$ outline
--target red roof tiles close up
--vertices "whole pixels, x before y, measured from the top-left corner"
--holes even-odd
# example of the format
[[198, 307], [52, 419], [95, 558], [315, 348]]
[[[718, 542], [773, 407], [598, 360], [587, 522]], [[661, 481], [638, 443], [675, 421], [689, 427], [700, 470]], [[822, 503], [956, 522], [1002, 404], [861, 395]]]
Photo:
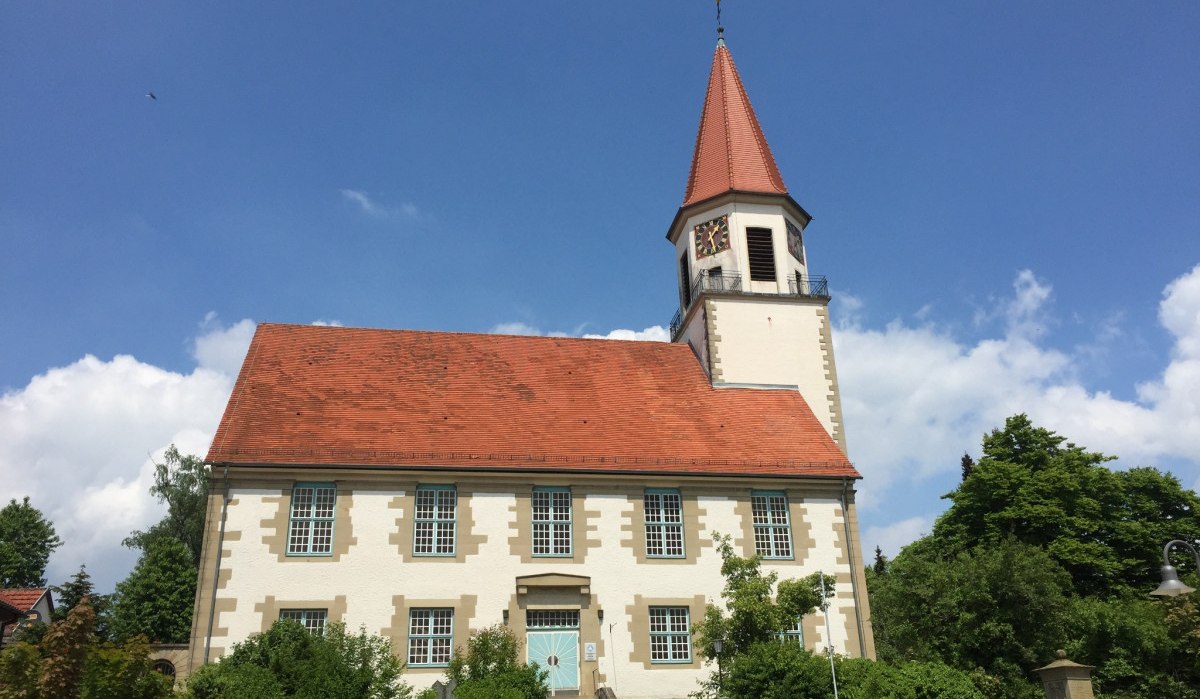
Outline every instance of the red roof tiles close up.
[[729, 52], [722, 41], [715, 51], [691, 169], [683, 203], [685, 207], [731, 190], [786, 195], [787, 190]]
[[0, 588], [0, 601], [18, 610], [23, 614], [31, 610], [37, 603], [47, 592], [47, 588]]
[[610, 472], [684, 472], [800, 476], [860, 477], [796, 391], [713, 387], [688, 346], [666, 343], [264, 324], [258, 327], [207, 458], [216, 463], [363, 466], [434, 466], [523, 470], [543, 469]]

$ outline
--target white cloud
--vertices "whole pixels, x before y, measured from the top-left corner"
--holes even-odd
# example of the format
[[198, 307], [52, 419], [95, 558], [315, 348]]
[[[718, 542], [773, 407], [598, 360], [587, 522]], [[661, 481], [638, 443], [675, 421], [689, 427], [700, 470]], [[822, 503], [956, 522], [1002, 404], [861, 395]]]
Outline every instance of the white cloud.
[[381, 205], [372, 200], [366, 192], [350, 189], [341, 189], [340, 192], [344, 198], [358, 205], [363, 212], [373, 217], [380, 218], [387, 218], [399, 215], [410, 218], [417, 218], [420, 214], [419, 209], [412, 202], [403, 202], [397, 207], [390, 207]]
[[885, 525], [868, 527], [862, 533], [862, 543], [863, 554], [869, 565], [873, 557], [875, 546], [880, 547], [884, 555], [890, 559], [895, 557], [901, 548], [931, 531], [933, 518], [926, 516], [915, 516]]
[[326, 320], [320, 319], [312, 322], [311, 325], [315, 326], [334, 327], [344, 327], [344, 325], [341, 321], [335, 320]]
[[575, 332], [569, 333], [558, 331], [545, 332], [535, 326], [519, 321], [498, 324], [490, 328], [489, 333], [498, 334], [561, 337], [578, 336], [589, 339], [607, 339], [670, 342], [669, 330], [661, 326], [652, 326], [642, 330], [620, 329], [615, 329], [606, 334], [581, 334], [582, 326], [577, 327]]
[[255, 323], [248, 319], [244, 319], [227, 328], [222, 325], [214, 312], [209, 312], [199, 327], [203, 334], [195, 338], [193, 345], [193, 356], [200, 368], [210, 369], [236, 377], [256, 328]]
[[106, 362], [90, 354], [67, 366], [52, 368], [30, 380], [26, 386], [0, 394], [0, 483], [5, 484], [5, 500], [26, 496], [52, 521], [65, 544], [52, 557], [46, 576], [51, 584], [61, 583], [85, 562], [100, 591], [107, 591], [126, 574], [137, 556], [119, 543], [132, 531], [156, 522], [163, 509], [148, 492], [153, 476], [153, 463], [171, 443], [185, 453], [205, 455], [255, 327], [248, 318], [225, 328], [211, 312], [200, 325], [200, 333], [191, 344], [196, 366], [190, 373], [179, 373], [144, 363], [129, 355], [119, 355]]
[[538, 328], [523, 322], [516, 321], [511, 322], [500, 323], [492, 327], [488, 332], [492, 334], [519, 335], [535, 336], [544, 334]]
[[[1175, 458], [1200, 469], [1200, 265], [1166, 287], [1158, 316], [1175, 340], [1171, 359], [1158, 379], [1137, 386], [1137, 401], [1119, 400], [1106, 391], [1089, 390], [1077, 376], [1090, 348], [1084, 347], [1068, 352], [1041, 345], [1039, 339], [1055, 320], [1045, 309], [1052, 297], [1051, 287], [1026, 270], [1017, 274], [1013, 295], [982, 314], [1005, 320], [1005, 330], [998, 336], [967, 344], [930, 324], [910, 325], [895, 320], [882, 329], [867, 329], [854, 320], [840, 324], [834, 335], [851, 458], [863, 473], [864, 509], [888, 501], [882, 494], [896, 483], [916, 482], [957, 472], [964, 448], [977, 453], [980, 437], [1012, 414], [1026, 411], [1034, 421], [1092, 449], [1120, 456], [1123, 464], [1148, 463]], [[1110, 317], [1097, 330], [1101, 343], [1119, 335]], [[1196, 473], [1181, 474], [1186, 485], [1196, 480]]]
[[618, 329], [612, 330], [607, 335], [589, 334], [582, 335], [586, 338], [646, 341], [670, 342], [670, 335], [668, 329], [661, 326], [652, 326], [642, 330]]

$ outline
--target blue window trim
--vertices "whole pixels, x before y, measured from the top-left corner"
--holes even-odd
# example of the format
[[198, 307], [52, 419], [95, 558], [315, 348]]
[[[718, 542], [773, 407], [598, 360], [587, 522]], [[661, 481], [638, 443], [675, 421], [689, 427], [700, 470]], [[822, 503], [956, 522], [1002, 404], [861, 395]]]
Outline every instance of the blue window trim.
[[[795, 560], [795, 545], [791, 526], [790, 505], [786, 493], [782, 491], [752, 490], [751, 495], [751, 520], [752, 528], [756, 534], [761, 528], [768, 531], [771, 553], [759, 553], [757, 549], [757, 536], [754, 537], [755, 553], [765, 560]], [[770, 516], [772, 512], [771, 500], [774, 496], [783, 499], [782, 511], [786, 520], [786, 525], [770, 524]], [[764, 498], [768, 523], [763, 525], [753, 522], [753, 498]], [[786, 532], [789, 552], [786, 556], [776, 554], [776, 544], [774, 535], [777, 530], [782, 530]]]
[[[420, 663], [412, 662], [412, 645], [413, 639], [424, 639], [426, 643], [426, 653], [427, 657], [433, 658], [433, 639], [449, 639], [450, 658], [454, 650], [453, 634], [455, 613], [455, 609], [451, 607], [422, 607], [409, 609], [408, 643], [405, 658], [409, 667], [447, 667], [450, 662], [434, 662]], [[451, 632], [447, 634], [441, 634], [433, 633], [433, 612], [449, 611]], [[418, 614], [429, 614], [429, 625], [430, 633], [413, 635], [412, 630], [412, 620]]]
[[[545, 487], [539, 486], [532, 489], [535, 495], [531, 497], [530, 505], [531, 509], [531, 549], [533, 557], [542, 558], [572, 558], [574, 553], [573, 530], [573, 503], [570, 489], [566, 487]], [[540, 520], [534, 519], [533, 500], [537, 493], [550, 493], [550, 520]], [[537, 553], [533, 530], [537, 524], [548, 524], [549, 545], [552, 552], [546, 553]], [[566, 493], [568, 504], [568, 518], [564, 520], [553, 520], [553, 493]], [[568, 532], [569, 551], [562, 553], [553, 552], [555, 539], [554, 534], [556, 527], [565, 524]]]
[[[331, 482], [298, 482], [293, 485], [288, 505], [288, 525], [285, 541], [285, 555], [291, 557], [331, 557], [333, 553], [333, 544], [336, 534], [336, 517], [337, 499], [336, 484]], [[317, 492], [321, 489], [330, 489], [334, 491], [333, 514], [330, 518], [314, 516]], [[316, 522], [330, 522], [330, 550], [313, 552], [313, 538]], [[303, 489], [313, 489], [313, 500], [308, 516], [296, 517], [294, 510], [294, 501], [297, 491]], [[305, 521], [309, 523], [308, 539], [303, 551], [294, 551], [292, 547], [292, 529], [295, 521]]]
[[[648, 621], [650, 625], [650, 640], [651, 644], [650, 655], [652, 664], [689, 664], [693, 662], [690, 614], [690, 608], [683, 606], [661, 605], [651, 605], [648, 610]], [[681, 637], [686, 639], [687, 643], [688, 655], [687, 659], [653, 659], [653, 641], [656, 636], [667, 638], [668, 654], [672, 648], [671, 639]], [[671, 631], [661, 632], [653, 632], [652, 619], [654, 610], [666, 610], [668, 626], [671, 620], [672, 612], [683, 610], [687, 630], [683, 632], [675, 632]]]
[[[317, 634], [323, 634], [328, 624], [328, 610], [309, 608], [303, 609], [293, 608], [279, 609], [279, 619], [290, 619], [299, 623], [312, 633]], [[312, 620], [320, 619], [320, 623], [319, 627], [315, 628], [308, 622]]]
[[[645, 488], [643, 496], [643, 513], [645, 532], [645, 550], [647, 559], [677, 559], [686, 558], [686, 539], [683, 520], [683, 499], [679, 488]], [[679, 507], [680, 519], [679, 523], [653, 522], [649, 521], [649, 508], [645, 506], [646, 495], [675, 495], [679, 500]], [[678, 527], [680, 535], [680, 552], [676, 554], [666, 553], [666, 530], [671, 527]], [[651, 554], [649, 542], [651, 529], [663, 532], [662, 538], [664, 554]]]
[[[424, 557], [455, 557], [457, 552], [457, 522], [458, 500], [456, 485], [419, 484], [414, 492], [413, 531], [413, 555]], [[418, 518], [418, 503], [421, 492], [450, 491], [455, 493], [453, 512], [450, 517], [444, 517], [439, 510], [435, 497], [433, 518]], [[429, 552], [417, 552], [418, 523], [433, 523], [433, 531], [431, 544], [434, 550]], [[448, 552], [437, 552], [438, 531], [447, 524], [451, 527], [453, 534], [452, 550]]]
[[797, 616], [792, 626], [776, 634], [777, 639], [781, 642], [790, 643], [798, 643], [803, 649], [804, 645], [803, 620], [803, 616]]

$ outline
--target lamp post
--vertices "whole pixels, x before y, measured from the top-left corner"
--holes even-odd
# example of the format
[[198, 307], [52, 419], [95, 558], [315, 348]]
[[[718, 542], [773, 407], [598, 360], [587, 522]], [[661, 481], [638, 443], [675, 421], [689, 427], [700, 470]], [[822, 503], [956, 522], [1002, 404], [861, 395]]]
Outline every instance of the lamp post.
[[722, 693], [723, 677], [721, 657], [723, 649], [723, 640], [719, 638], [713, 641], [713, 645], [718, 666], [718, 681], [717, 694], [719, 698]]
[[1163, 564], [1161, 568], [1162, 581], [1157, 589], [1149, 594], [1156, 596], [1173, 597], [1187, 594], [1195, 591], [1195, 589], [1183, 583], [1179, 578], [1176, 568], [1170, 564], [1169, 553], [1172, 546], [1181, 545], [1190, 551], [1195, 559], [1197, 570], [1200, 570], [1200, 554], [1194, 546], [1184, 540], [1172, 540], [1165, 545], [1163, 551]]

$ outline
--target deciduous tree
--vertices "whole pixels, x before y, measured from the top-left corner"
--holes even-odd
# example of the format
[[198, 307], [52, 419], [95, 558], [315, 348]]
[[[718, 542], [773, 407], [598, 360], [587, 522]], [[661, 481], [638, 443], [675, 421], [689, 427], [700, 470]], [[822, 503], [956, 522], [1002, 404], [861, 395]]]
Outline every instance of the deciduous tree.
[[209, 486], [209, 473], [201, 458], [193, 455], [181, 454], [174, 444], [166, 450], [162, 463], [155, 462], [155, 481], [149, 490], [159, 501], [167, 504], [167, 512], [162, 520], [145, 531], [135, 531], [123, 541], [126, 546], [146, 550], [151, 542], [163, 538], [171, 538], [182, 542], [189, 550], [193, 565], [199, 566]]
[[152, 642], [169, 643], [182, 643], [187, 641], [190, 632], [197, 577], [197, 573], [186, 545], [172, 538], [153, 539], [128, 577], [117, 585], [113, 603], [111, 624], [114, 637], [123, 641], [138, 635], [146, 635]]
[[12, 499], [9, 504], [0, 510], [0, 587], [45, 587], [44, 573], [51, 553], [63, 543], [56, 533], [52, 524], [46, 520], [42, 513], [30, 504], [30, 499], [27, 495], [20, 503]]

